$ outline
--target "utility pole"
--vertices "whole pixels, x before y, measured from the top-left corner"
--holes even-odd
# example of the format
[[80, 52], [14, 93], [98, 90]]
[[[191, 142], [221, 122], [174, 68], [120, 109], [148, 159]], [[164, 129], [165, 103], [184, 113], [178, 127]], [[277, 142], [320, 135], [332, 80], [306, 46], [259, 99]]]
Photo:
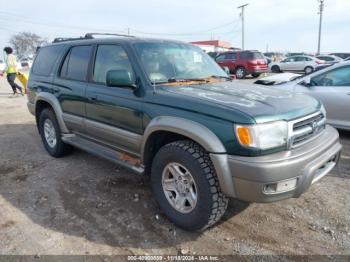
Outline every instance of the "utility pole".
[[319, 24], [318, 41], [318, 47], [317, 54], [320, 54], [321, 40], [322, 23], [322, 18], [324, 6], [324, 1], [326, 0], [319, 0], [320, 3], [319, 8], [319, 13], [320, 17], [319, 20]]
[[244, 50], [244, 8], [249, 4], [246, 4], [242, 5], [236, 8], [241, 8], [241, 12], [242, 26], [242, 50]]

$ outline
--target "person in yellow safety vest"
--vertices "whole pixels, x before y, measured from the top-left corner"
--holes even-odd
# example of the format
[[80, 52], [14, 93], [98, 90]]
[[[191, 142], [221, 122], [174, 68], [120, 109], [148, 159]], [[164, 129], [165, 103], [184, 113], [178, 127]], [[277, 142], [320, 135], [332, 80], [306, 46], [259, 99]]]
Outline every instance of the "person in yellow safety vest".
[[18, 95], [17, 90], [19, 90], [20, 94], [23, 95], [23, 92], [21, 87], [15, 83], [16, 76], [17, 74], [17, 62], [16, 58], [13, 54], [13, 49], [10, 47], [5, 47], [4, 50], [7, 56], [6, 59], [6, 67], [3, 73], [6, 73], [7, 75], [7, 80], [10, 85], [11, 86], [13, 91], [13, 95], [16, 96]]

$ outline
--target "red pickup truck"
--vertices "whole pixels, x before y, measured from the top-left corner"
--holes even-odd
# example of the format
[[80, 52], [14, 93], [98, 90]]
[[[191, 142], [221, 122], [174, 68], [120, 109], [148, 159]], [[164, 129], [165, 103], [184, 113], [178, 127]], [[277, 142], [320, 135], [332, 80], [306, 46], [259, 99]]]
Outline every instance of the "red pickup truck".
[[218, 64], [222, 67], [227, 67], [231, 74], [235, 74], [238, 79], [241, 79], [250, 74], [254, 77], [258, 77], [262, 73], [268, 72], [268, 66], [267, 62], [262, 53], [255, 51], [246, 50], [242, 51], [230, 51], [219, 54], [215, 59]]

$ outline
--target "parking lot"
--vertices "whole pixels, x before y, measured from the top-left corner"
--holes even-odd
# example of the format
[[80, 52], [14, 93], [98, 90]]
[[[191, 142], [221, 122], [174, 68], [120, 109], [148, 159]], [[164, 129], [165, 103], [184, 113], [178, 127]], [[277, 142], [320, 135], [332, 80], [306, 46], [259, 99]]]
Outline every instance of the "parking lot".
[[184, 231], [172, 225], [161, 212], [152, 196], [148, 180], [144, 177], [134, 175], [109, 162], [78, 150], [66, 158], [56, 159], [49, 156], [43, 148], [33, 117], [26, 108], [26, 97], [9, 98], [10, 89], [4, 78], [0, 78], [0, 254], [54, 255], [59, 254], [101, 254], [105, 255], [122, 254], [211, 254], [215, 255], [236, 254], [345, 254], [350, 255], [350, 133], [344, 132], [340, 133], [343, 150], [339, 165], [327, 176], [314, 185], [302, 197], [269, 204], [249, 204], [232, 199], [225, 217], [219, 224], [203, 233], [192, 233]]

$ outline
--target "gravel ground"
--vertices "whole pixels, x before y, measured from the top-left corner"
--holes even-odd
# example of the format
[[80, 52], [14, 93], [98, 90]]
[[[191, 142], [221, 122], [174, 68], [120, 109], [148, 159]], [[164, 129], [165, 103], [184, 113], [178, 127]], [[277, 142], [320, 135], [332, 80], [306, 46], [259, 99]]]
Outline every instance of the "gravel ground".
[[161, 212], [153, 199], [148, 180], [143, 177], [132, 174], [109, 162], [78, 150], [68, 157], [57, 159], [50, 157], [43, 148], [33, 117], [27, 110], [25, 97], [9, 98], [10, 88], [1, 77], [0, 82], [0, 254], [34, 255], [39, 254], [73, 254], [77, 255], [94, 254], [112, 255], [117, 254], [222, 254], [350, 254], [350, 133], [341, 132], [341, 141], [344, 147], [340, 163], [331, 173], [313, 186], [300, 198], [269, 204], [250, 204], [231, 199], [228, 210], [221, 223], [203, 233], [189, 233], [175, 227]]

